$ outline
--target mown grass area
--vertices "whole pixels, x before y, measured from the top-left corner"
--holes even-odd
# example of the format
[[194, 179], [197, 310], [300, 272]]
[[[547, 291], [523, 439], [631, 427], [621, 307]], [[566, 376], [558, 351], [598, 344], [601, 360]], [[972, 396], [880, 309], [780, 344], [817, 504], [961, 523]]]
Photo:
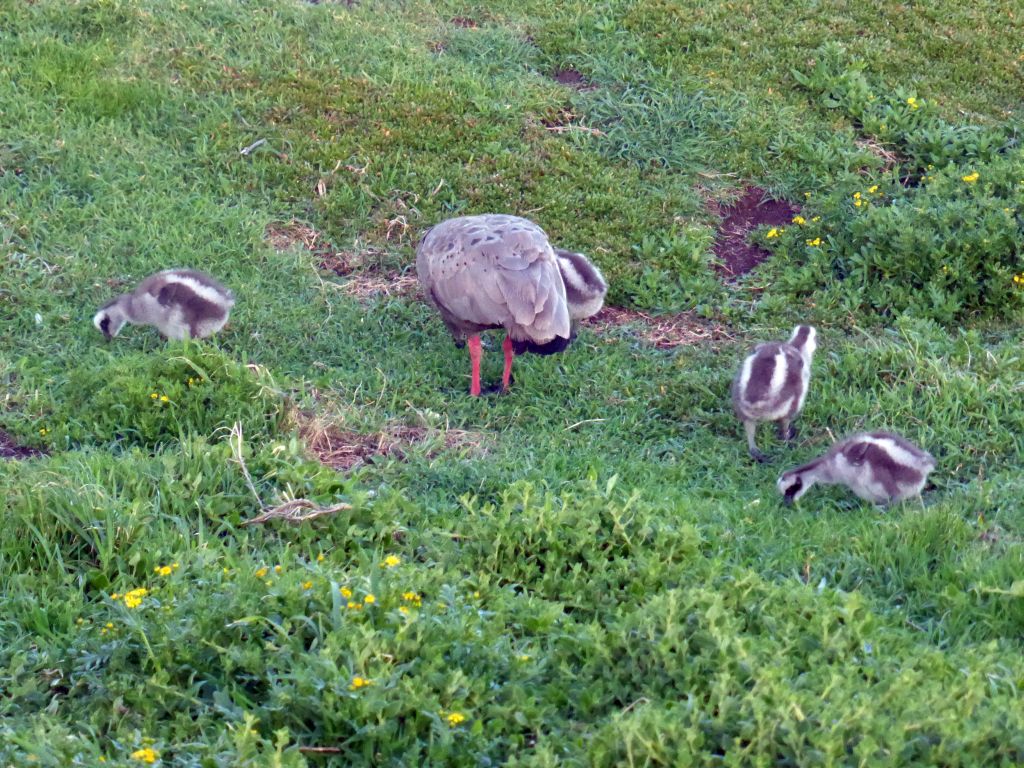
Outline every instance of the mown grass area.
[[[140, 3], [95, 1], [0, 6], [0, 428], [49, 455], [0, 465], [0, 762], [6, 765], [445, 765], [1010, 765], [1024, 761], [1022, 434], [1021, 259], [1024, 171], [1019, 145], [1022, 15], [1014, 3], [832, 4], [827, 14], [769, 1], [704, 5], [645, 0], [603, 3]], [[611, 281], [609, 303], [650, 312], [693, 310], [723, 329], [714, 341], [659, 350], [636, 324], [584, 332], [564, 356], [519, 359], [510, 395], [470, 400], [467, 359], [417, 297], [350, 292], [362, 277], [410, 273], [417, 234], [446, 215], [500, 210], [534, 217], [560, 243], [593, 255]], [[881, 512], [836, 489], [816, 489], [795, 508], [783, 507], [773, 485], [780, 470], [824, 451], [834, 438], [863, 428], [899, 430], [940, 460], [924, 502]], [[821, 328], [812, 389], [792, 447], [761, 434], [774, 465], [752, 465], [728, 400], [730, 377], [753, 341], [784, 336], [800, 320]], [[212, 271], [239, 295], [229, 327], [212, 342], [163, 343], [152, 329], [131, 328], [108, 345], [89, 323], [97, 305], [157, 268], [186, 265]], [[769, 239], [773, 260], [733, 285], [711, 271], [715, 221], [706, 201], [729, 202], [751, 183], [792, 199], [818, 228]], [[320, 465], [302, 443], [312, 423], [367, 435], [399, 425], [423, 429], [426, 439], [346, 473]], [[239, 449], [263, 504], [299, 496], [352, 509], [302, 526], [241, 524], [261, 511], [234, 452]], [[345, 278], [320, 269], [317, 253], [269, 245], [266, 230], [294, 220], [313, 228], [357, 269]], [[561, 87], [550, 75], [570, 66], [586, 77], [586, 89]], [[485, 378], [499, 375], [499, 346], [486, 351]]]

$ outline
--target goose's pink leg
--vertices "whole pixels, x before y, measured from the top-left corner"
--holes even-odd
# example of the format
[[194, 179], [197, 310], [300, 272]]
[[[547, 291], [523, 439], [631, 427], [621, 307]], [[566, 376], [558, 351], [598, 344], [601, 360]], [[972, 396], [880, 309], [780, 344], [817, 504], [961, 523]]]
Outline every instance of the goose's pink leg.
[[504, 367], [502, 381], [502, 391], [506, 391], [509, 389], [513, 358], [514, 357], [512, 341], [507, 335], [503, 341], [504, 361]]
[[481, 344], [479, 335], [473, 335], [468, 340], [468, 344], [471, 361], [471, 383], [470, 394], [474, 397], [479, 397], [481, 393], [480, 378]]

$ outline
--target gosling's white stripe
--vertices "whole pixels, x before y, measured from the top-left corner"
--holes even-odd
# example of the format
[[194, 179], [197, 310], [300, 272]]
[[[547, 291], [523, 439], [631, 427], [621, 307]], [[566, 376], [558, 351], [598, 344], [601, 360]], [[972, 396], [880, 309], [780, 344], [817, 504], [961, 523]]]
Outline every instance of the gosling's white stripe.
[[869, 443], [877, 446], [881, 448], [896, 462], [908, 467], [916, 467], [920, 462], [920, 458], [904, 448], [891, 439], [887, 438], [879, 438], [865, 437], [858, 442]]
[[769, 386], [768, 394], [765, 400], [774, 400], [779, 396], [785, 384], [788, 372], [789, 365], [785, 355], [780, 351], [775, 354], [774, 359], [775, 366], [773, 370]]
[[219, 306], [229, 305], [233, 304], [233, 300], [213, 287], [206, 285], [188, 276], [170, 272], [165, 275], [166, 283], [176, 283], [186, 286], [198, 296]]
[[571, 260], [563, 257], [557, 257], [558, 262], [558, 266], [564, 281], [571, 286], [577, 291], [585, 294], [591, 291], [583, 277], [575, 267]]
[[748, 387], [752, 373], [753, 364], [755, 360], [755, 355], [750, 355], [744, 362], [742, 367], [739, 386], [739, 391], [744, 402], [749, 402], [747, 395]]

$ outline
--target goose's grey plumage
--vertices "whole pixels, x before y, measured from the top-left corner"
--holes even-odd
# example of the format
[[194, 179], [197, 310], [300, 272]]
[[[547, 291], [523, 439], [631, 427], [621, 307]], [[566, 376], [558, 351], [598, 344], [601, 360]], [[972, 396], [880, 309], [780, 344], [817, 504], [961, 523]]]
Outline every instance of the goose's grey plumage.
[[503, 214], [488, 214], [448, 219], [429, 229], [417, 247], [417, 273], [427, 298], [438, 310], [457, 343], [469, 342], [473, 372], [472, 394], [479, 395], [479, 332], [503, 327], [508, 335], [503, 345], [506, 361], [502, 389], [509, 387], [512, 353], [533, 352], [545, 355], [563, 350], [574, 337], [573, 321], [591, 316], [601, 309], [607, 286], [599, 270], [581, 254], [553, 248], [542, 228], [527, 219]]
[[845, 485], [862, 499], [877, 504], [894, 503], [920, 494], [929, 473], [935, 469], [936, 461], [932, 455], [899, 435], [880, 431], [854, 435], [838, 442], [823, 455], [802, 466], [784, 472], [777, 481], [777, 488], [788, 504], [800, 498], [814, 483]]
[[234, 294], [211, 276], [192, 269], [170, 269], [153, 274], [142, 281], [133, 292], [117, 296], [99, 309], [92, 322], [108, 339], [116, 337], [125, 323], [156, 326], [163, 335], [169, 339], [202, 338], [219, 331], [226, 323], [235, 301]]
[[735, 413], [744, 423], [750, 455], [760, 462], [769, 460], [756, 446], [756, 429], [759, 422], [772, 421], [778, 423], [780, 438], [790, 440], [796, 435], [791, 423], [802, 408], [808, 391], [813, 355], [817, 346], [815, 328], [803, 325], [796, 327], [788, 342], [771, 342], [758, 345], [745, 360], [733, 381], [732, 396]]

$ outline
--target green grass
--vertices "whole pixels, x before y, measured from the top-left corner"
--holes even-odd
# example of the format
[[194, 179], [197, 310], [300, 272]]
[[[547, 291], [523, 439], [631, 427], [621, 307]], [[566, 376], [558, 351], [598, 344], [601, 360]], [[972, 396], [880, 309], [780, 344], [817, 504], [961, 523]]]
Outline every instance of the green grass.
[[[833, 4], [827, 12], [762, 0], [744, 4], [486, 2], [169, 4], [94, 0], [0, 5], [0, 427], [49, 456], [0, 464], [0, 763], [21, 766], [142, 765], [134, 752], [151, 747], [162, 765], [1012, 765], [1024, 761], [1024, 580], [1020, 310], [1020, 199], [1010, 186], [977, 188], [974, 211], [1010, 207], [991, 258], [957, 250], [956, 277], [937, 286], [884, 273], [885, 261], [911, 248], [885, 227], [944, 228], [964, 193], [956, 160], [937, 187], [899, 192], [862, 224], [848, 197], [934, 151], [915, 125], [887, 140], [847, 90], [805, 88], [797, 79], [837, 43], [878, 94], [898, 105], [912, 95], [958, 137], [985, 131], [1019, 137], [1021, 15], [1013, 3]], [[467, 362], [432, 311], [414, 297], [354, 297], [303, 248], [275, 251], [263, 234], [271, 222], [304, 221], [368, 266], [408, 273], [418, 232], [443, 217], [486, 210], [532, 216], [560, 243], [593, 255], [611, 281], [609, 303], [649, 311], [693, 310], [729, 328], [728, 340], [660, 351], [634, 326], [584, 332], [564, 356], [519, 359], [510, 395], [470, 400]], [[939, 458], [925, 502], [880, 512], [836, 488], [817, 488], [791, 509], [773, 488], [778, 472], [822, 452], [835, 437], [864, 428], [897, 429]], [[761, 434], [774, 465], [752, 465], [728, 401], [729, 382], [745, 350], [806, 320], [822, 333], [811, 392], [792, 447]], [[152, 329], [130, 328], [108, 345], [90, 325], [95, 308], [154, 269], [187, 264], [212, 271], [239, 295], [230, 325], [211, 342], [163, 343]], [[706, 201], [728, 202], [751, 182], [823, 214], [821, 252], [781, 237], [771, 264], [726, 287], [710, 271], [715, 223]], [[311, 460], [297, 425], [309, 417], [367, 435], [398, 424], [426, 428], [426, 440], [342, 474]], [[259, 511], [227, 437], [241, 423], [244, 460], [264, 504], [296, 496], [353, 508], [303, 526], [241, 524]], [[563, 65], [579, 69], [594, 88], [574, 92], [549, 79]], [[1010, 147], [985, 160], [1011, 180], [1021, 154]], [[484, 359], [485, 378], [497, 379], [501, 357], [493, 339]], [[902, 156], [891, 169], [873, 143]], [[122, 596], [144, 587], [138, 606]]]

